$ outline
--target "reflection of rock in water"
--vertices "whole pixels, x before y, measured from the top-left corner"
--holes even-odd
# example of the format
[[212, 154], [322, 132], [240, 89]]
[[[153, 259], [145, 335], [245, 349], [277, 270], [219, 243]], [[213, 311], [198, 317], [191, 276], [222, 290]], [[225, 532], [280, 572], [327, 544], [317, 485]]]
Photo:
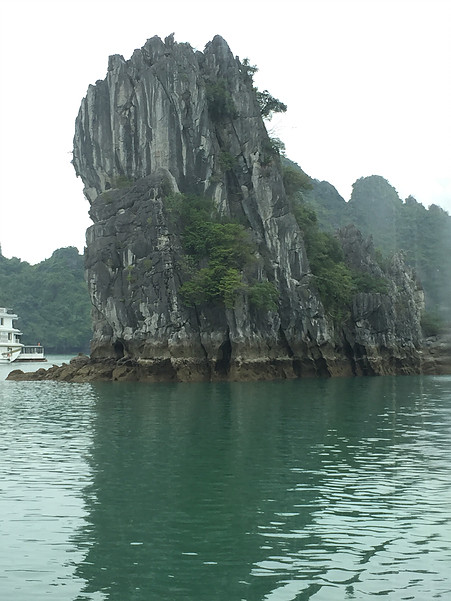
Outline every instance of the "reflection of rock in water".
[[[246, 588], [240, 583], [249, 575], [251, 562], [259, 555], [260, 537], [246, 534], [257, 531], [259, 517], [258, 500], [264, 498], [265, 474], [269, 469], [277, 473], [279, 466], [275, 451], [277, 422], [255, 431], [237, 447], [241, 430], [259, 422], [258, 401], [253, 393], [246, 393], [247, 406], [237, 413], [233, 404], [239, 400], [225, 384], [194, 384], [182, 389], [172, 385], [152, 390], [129, 382], [117, 389], [97, 387], [96, 417], [92, 425], [92, 444], [87, 458], [91, 471], [91, 482], [83, 491], [86, 514], [85, 523], [72, 540], [85, 557], [76, 567], [76, 575], [86, 582], [84, 594], [103, 591], [107, 599], [146, 601], [153, 599], [206, 599], [222, 580], [221, 590], [214, 594], [215, 599], [243, 598], [237, 591]], [[252, 474], [248, 471], [252, 461]]]

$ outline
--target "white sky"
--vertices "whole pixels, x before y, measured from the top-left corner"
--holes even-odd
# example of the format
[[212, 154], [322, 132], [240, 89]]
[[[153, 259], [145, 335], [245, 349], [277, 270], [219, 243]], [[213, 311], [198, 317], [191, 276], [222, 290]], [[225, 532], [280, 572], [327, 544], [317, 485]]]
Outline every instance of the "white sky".
[[451, 212], [451, 0], [127, 0], [0, 0], [0, 241], [4, 255], [36, 263], [50, 256], [57, 247], [76, 246], [83, 252], [85, 229], [89, 226], [88, 203], [70, 162], [75, 118], [88, 85], [106, 76], [108, 55], [121, 54], [127, 59], [154, 34], [163, 38], [174, 31], [176, 41], [188, 42], [200, 51], [216, 33], [225, 37], [233, 53], [260, 67], [255, 80], [260, 90], [266, 89], [289, 106], [287, 115], [276, 115], [267, 127], [286, 144], [287, 156], [298, 163], [312, 177], [331, 182], [348, 201], [353, 183], [359, 177], [375, 174], [385, 176], [404, 200], [410, 193], [427, 207], [434, 202]]

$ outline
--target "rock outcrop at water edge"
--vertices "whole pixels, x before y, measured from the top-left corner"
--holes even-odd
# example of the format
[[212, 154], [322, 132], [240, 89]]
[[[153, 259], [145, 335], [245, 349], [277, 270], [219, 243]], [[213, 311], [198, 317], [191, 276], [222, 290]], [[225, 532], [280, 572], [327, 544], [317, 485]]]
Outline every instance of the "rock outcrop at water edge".
[[[64, 372], [53, 369], [49, 377], [70, 380], [109, 379], [132, 379], [149, 381], [244, 380], [361, 374], [412, 373], [420, 371], [420, 315], [422, 303], [420, 287], [398, 256], [392, 267], [389, 294], [362, 293], [355, 296], [347, 322], [337, 325], [326, 313], [309, 266], [302, 234], [285, 193], [279, 154], [267, 133], [249, 68], [232, 54], [226, 42], [217, 35], [201, 53], [169, 36], [165, 41], [153, 36], [127, 60], [118, 55], [110, 57], [106, 78], [89, 87], [76, 120], [73, 163], [77, 174], [82, 178], [93, 224], [87, 231], [86, 272], [93, 308], [93, 336], [90, 360], [78, 360]], [[190, 265], [183, 225], [174, 218], [174, 201], [185, 201], [190, 195], [211, 200], [220, 223], [236, 223], [246, 232], [246, 242], [252, 256], [234, 275], [233, 304], [219, 297], [216, 302], [186, 302], [182, 287], [208, 264], [208, 258]], [[371, 272], [377, 269], [362, 238], [351, 229], [339, 235], [349, 263], [356, 262]], [[277, 301], [264, 305], [254, 302], [251, 292], [257, 283], [277, 292]]]

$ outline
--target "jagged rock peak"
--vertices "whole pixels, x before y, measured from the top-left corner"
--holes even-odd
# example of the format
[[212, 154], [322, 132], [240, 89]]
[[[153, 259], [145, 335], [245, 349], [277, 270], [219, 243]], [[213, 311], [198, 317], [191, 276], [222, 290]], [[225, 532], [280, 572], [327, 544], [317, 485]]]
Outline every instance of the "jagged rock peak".
[[372, 175], [357, 179], [353, 184], [351, 198], [350, 200], [351, 204], [358, 202], [366, 204], [376, 203], [378, 205], [385, 204], [391, 206], [398, 206], [402, 203], [395, 188], [383, 177], [379, 175]]
[[211, 136], [204, 137], [204, 130], [211, 118], [208, 109], [208, 86], [219, 86], [213, 93], [224, 94], [223, 100], [234, 105], [241, 119], [252, 118], [258, 136], [266, 136], [251, 83], [232, 54], [225, 40], [218, 35], [207, 44], [203, 53], [196, 51], [187, 43], [176, 43], [172, 34], [163, 41], [157, 36], [151, 38], [126, 61], [121, 55], [110, 56], [106, 78], [89, 87], [81, 106], [76, 122], [73, 163], [77, 174], [84, 180], [86, 197], [92, 202], [98, 195], [115, 186], [117, 178], [125, 178], [132, 181], [146, 176], [159, 167], [167, 168], [174, 176], [180, 189], [193, 188], [195, 170], [198, 184], [202, 181], [207, 185], [214, 165], [208, 159], [212, 156]]

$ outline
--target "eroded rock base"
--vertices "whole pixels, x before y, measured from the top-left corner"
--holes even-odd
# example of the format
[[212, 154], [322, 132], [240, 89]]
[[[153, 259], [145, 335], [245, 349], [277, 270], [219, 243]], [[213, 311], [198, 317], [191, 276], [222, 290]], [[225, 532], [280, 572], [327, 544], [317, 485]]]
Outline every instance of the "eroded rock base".
[[145, 360], [121, 359], [117, 360], [110, 358], [92, 359], [85, 355], [76, 356], [67, 364], [60, 366], [53, 366], [47, 369], [41, 368], [34, 372], [24, 372], [19, 369], [12, 371], [6, 379], [17, 381], [49, 381], [72, 382], [121, 381], [146, 382], [150, 383], [163, 382], [236, 381], [266, 381], [282, 379], [293, 379], [309, 377], [346, 377], [372, 375], [414, 375], [418, 374], [435, 375], [451, 374], [451, 337], [428, 342], [419, 352], [408, 357], [398, 357], [382, 353], [357, 359], [345, 359], [339, 356], [334, 357], [317, 365], [309, 360], [302, 361], [290, 358], [233, 362], [226, 371], [197, 360], [183, 359]]

